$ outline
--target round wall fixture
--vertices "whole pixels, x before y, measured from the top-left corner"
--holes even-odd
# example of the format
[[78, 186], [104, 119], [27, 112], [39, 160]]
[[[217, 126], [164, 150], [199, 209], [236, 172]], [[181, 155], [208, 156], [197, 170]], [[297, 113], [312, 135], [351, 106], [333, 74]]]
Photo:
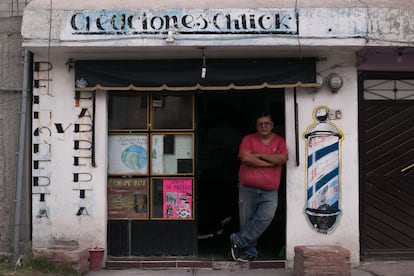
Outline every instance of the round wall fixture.
[[331, 90], [333, 93], [337, 93], [340, 88], [342, 87], [343, 83], [343, 81], [341, 77], [336, 73], [330, 73], [326, 78], [326, 82], [328, 86]]
[[324, 79], [321, 75], [317, 74], [316, 77], [316, 86], [312, 87], [308, 90], [308, 92], [313, 93], [317, 92], [323, 87], [324, 83]]
[[324, 81], [322, 76], [318, 74], [316, 76], [316, 84], [317, 84], [315, 88], [318, 90], [323, 87]]

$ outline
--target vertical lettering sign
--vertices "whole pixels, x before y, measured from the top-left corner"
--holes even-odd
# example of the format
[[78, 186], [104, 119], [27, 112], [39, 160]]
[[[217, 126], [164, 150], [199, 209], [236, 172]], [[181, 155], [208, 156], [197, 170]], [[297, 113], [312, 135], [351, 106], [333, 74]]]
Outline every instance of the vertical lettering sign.
[[108, 202], [108, 219], [148, 219], [148, 187], [146, 178], [109, 178], [107, 186]]
[[192, 179], [163, 179], [163, 218], [172, 219], [187, 219], [192, 218], [192, 212], [193, 190]]
[[55, 184], [52, 179], [53, 175], [52, 156], [52, 145], [55, 134], [52, 127], [54, 114], [51, 97], [54, 97], [50, 88], [52, 80], [48, 77], [52, 68], [52, 63], [46, 62], [34, 62], [33, 81], [34, 81], [33, 92], [33, 97], [32, 138], [32, 147], [33, 153], [32, 158], [32, 191], [33, 213], [37, 213], [33, 218], [34, 224], [50, 224], [50, 201], [47, 201], [51, 194], [50, 188]]
[[225, 34], [229, 35], [246, 34], [273, 34], [294, 35], [298, 35], [298, 17], [294, 8], [287, 8], [273, 9], [184, 9], [162, 10], [90, 10], [76, 11], [70, 14], [67, 26], [68, 32], [74, 38], [86, 35], [91, 36], [103, 35], [118, 36], [124, 35], [137, 36], [142, 36], [147, 35], [151, 36], [165, 34], [172, 30], [175, 34], [190, 35], [204, 35]]

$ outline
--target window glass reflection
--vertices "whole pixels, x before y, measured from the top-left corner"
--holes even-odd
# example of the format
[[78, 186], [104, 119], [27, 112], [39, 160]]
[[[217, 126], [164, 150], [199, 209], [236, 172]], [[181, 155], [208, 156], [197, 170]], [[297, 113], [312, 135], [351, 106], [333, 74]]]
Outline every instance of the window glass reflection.
[[153, 118], [153, 129], [193, 129], [193, 99], [192, 95], [170, 95], [166, 96], [152, 96]]
[[119, 130], [142, 129], [147, 129], [147, 95], [137, 95], [132, 93], [126, 92], [112, 92], [109, 93], [108, 106], [108, 118], [109, 130]]

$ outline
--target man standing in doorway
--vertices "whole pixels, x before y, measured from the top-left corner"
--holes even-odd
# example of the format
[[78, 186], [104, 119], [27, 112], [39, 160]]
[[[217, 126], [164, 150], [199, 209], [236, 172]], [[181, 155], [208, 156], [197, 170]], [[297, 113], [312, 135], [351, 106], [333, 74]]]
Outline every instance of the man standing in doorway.
[[239, 171], [239, 201], [240, 231], [230, 235], [231, 251], [232, 258], [236, 261], [247, 262], [257, 257], [257, 240], [270, 225], [277, 209], [278, 203], [278, 191], [280, 183], [283, 166], [288, 161], [288, 152], [284, 138], [272, 132], [273, 128], [273, 122], [270, 114], [262, 113], [256, 118], [256, 133], [246, 135], [242, 140], [239, 150], [239, 159], [241, 163]]

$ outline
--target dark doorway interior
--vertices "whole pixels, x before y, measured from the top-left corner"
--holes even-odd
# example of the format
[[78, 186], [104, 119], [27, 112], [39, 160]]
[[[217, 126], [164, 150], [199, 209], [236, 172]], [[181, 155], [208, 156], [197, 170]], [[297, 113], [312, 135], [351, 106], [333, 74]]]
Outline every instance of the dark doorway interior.
[[[198, 253], [201, 256], [229, 258], [229, 234], [238, 230], [238, 209], [237, 205], [238, 189], [238, 171], [239, 165], [237, 157], [238, 149], [241, 140], [244, 135], [255, 131], [255, 116], [262, 111], [270, 111], [275, 123], [274, 131], [284, 137], [285, 124], [284, 95], [283, 90], [272, 90], [242, 91], [232, 91], [212, 93], [198, 93], [196, 97], [196, 113], [197, 123], [196, 127], [197, 143], [197, 191]], [[279, 194], [279, 207], [273, 222], [258, 242], [259, 259], [284, 259], [285, 233], [285, 180], [283, 179]]]

